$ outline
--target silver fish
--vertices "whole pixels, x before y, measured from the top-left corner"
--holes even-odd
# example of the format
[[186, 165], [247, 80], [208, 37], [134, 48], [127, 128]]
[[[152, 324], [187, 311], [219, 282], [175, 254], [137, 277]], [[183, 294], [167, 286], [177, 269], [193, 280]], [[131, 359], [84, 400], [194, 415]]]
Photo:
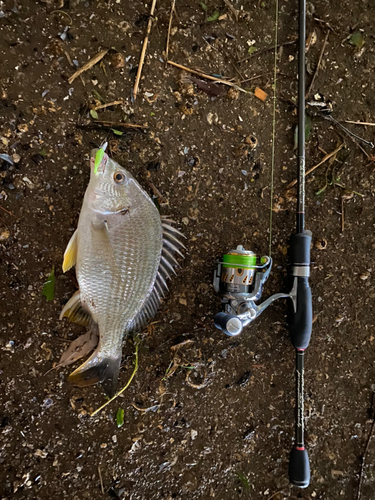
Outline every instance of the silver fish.
[[59, 318], [68, 317], [71, 321], [99, 329], [99, 345], [90, 358], [69, 376], [69, 381], [75, 385], [85, 386], [100, 382], [110, 397], [115, 393], [121, 360], [123, 338], [127, 333], [141, 329], [156, 313], [161, 300], [168, 289], [166, 281], [178, 265], [175, 256], [184, 245], [179, 240], [181, 233], [171, 225], [172, 221], [165, 217], [160, 217], [158, 210], [148, 195], [129, 172], [107, 156], [102, 149], [92, 150], [90, 162], [91, 171], [89, 184], [85, 194], [77, 228], [68, 245], [64, 255], [63, 272], [75, 265], [79, 289], [66, 304]]

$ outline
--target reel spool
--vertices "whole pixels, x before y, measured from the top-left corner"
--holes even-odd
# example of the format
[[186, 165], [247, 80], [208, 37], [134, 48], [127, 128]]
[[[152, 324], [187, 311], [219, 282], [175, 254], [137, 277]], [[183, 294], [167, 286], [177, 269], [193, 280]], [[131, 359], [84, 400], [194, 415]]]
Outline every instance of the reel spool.
[[288, 298], [290, 294], [277, 293], [270, 297], [258, 306], [255, 302], [261, 298], [263, 286], [269, 276], [272, 265], [272, 257], [264, 256], [259, 259], [255, 253], [244, 249], [240, 244], [235, 250], [231, 250], [223, 255], [222, 261], [219, 261], [214, 276], [213, 283], [215, 291], [221, 295], [223, 307], [224, 311], [216, 314], [214, 318], [214, 322], [215, 326], [229, 336], [235, 336], [241, 333], [244, 326], [246, 326], [262, 313], [272, 302], [280, 298]]

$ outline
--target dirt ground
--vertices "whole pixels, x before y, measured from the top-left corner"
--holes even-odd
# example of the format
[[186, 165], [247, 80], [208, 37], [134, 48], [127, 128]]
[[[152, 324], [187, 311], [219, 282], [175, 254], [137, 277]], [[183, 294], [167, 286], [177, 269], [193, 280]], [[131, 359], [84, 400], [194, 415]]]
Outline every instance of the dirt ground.
[[[239, 243], [263, 256], [268, 253], [270, 225], [272, 110], [274, 54], [270, 48], [274, 42], [275, 1], [218, 0], [176, 2], [169, 51], [171, 61], [237, 81], [256, 78], [240, 85], [249, 92], [212, 98], [192, 84], [180, 84], [180, 70], [164, 63], [171, 1], [158, 0], [137, 101], [130, 99], [152, 2], [58, 0], [54, 1], [7, 0], [0, 3], [0, 153], [11, 155], [14, 165], [0, 159], [1, 328], [0, 487], [1, 499], [219, 499], [356, 499], [363, 455], [373, 422], [375, 381], [374, 332], [374, 173], [373, 150], [361, 143], [364, 151], [343, 132], [308, 106], [313, 123], [307, 142], [307, 169], [345, 142], [342, 150], [307, 177], [307, 225], [313, 234], [311, 281], [315, 319], [311, 343], [306, 355], [306, 438], [312, 470], [311, 484], [305, 491], [289, 486], [287, 474], [288, 458], [294, 436], [294, 353], [286, 331], [285, 302], [275, 303], [238, 338], [230, 339], [213, 327], [213, 316], [221, 306], [211, 284], [216, 258]], [[51, 370], [71, 340], [85, 330], [58, 318], [62, 307], [76, 289], [74, 269], [63, 275], [61, 267], [64, 250], [76, 225], [89, 174], [88, 153], [106, 139], [112, 156], [133, 173], [152, 196], [147, 176], [162, 194], [161, 212], [174, 218], [187, 238], [187, 255], [153, 324], [144, 334], [139, 354], [139, 370], [128, 391], [93, 418], [88, 414], [106, 400], [100, 387], [72, 388], [66, 380], [73, 367]], [[307, 32], [317, 35], [307, 54], [307, 85], [312, 80], [328, 28], [329, 34], [310, 99], [318, 92], [333, 104], [333, 116], [367, 141], [374, 141], [374, 127], [345, 124], [344, 120], [375, 122], [375, 5], [372, 1], [319, 0], [308, 4]], [[264, 297], [284, 289], [287, 244], [295, 222], [295, 194], [285, 188], [295, 177], [294, 133], [296, 124], [296, 44], [290, 44], [278, 49], [276, 99], [276, 129], [272, 237], [273, 272], [265, 287]], [[279, 1], [279, 43], [297, 39], [297, 1]], [[375, 439], [369, 441], [363, 473], [362, 500], [375, 496]], [[125, 133], [118, 136], [89, 115], [89, 108], [122, 99], [124, 104], [97, 110], [98, 120], [148, 125], [147, 129], [136, 130], [112, 127]], [[129, 338], [124, 344], [120, 386], [124, 386], [132, 372], [134, 345]], [[68, 77], [103, 48], [111, 49], [103, 60], [69, 84]], [[57, 272], [54, 301], [42, 296], [43, 285], [53, 266]], [[252, 94], [257, 85], [269, 95], [264, 103]], [[260, 143], [254, 152], [245, 140], [254, 135]], [[124, 424], [118, 428], [115, 414], [124, 409]], [[252, 46], [259, 51], [242, 64]], [[171, 347], [191, 339], [176, 352]], [[124, 67], [116, 67], [120, 53]], [[224, 18], [215, 21], [215, 10]]]

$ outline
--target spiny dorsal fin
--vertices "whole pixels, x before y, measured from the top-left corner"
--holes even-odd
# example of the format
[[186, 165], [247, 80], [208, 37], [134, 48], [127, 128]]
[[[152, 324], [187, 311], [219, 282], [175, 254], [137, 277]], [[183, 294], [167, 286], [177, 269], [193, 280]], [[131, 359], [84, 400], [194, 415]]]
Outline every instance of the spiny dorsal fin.
[[166, 280], [170, 278], [172, 273], [176, 274], [174, 267], [178, 267], [178, 263], [174, 255], [176, 253], [184, 257], [178, 247], [185, 248], [178, 237], [186, 237], [181, 233], [169, 224], [176, 223], [165, 216], [161, 216], [163, 232], [163, 247], [158, 270], [152, 292], [137, 316], [134, 318], [131, 330], [136, 332], [143, 328], [149, 320], [154, 317], [161, 302], [168, 290]]
[[73, 234], [68, 244], [64, 254], [64, 258], [62, 267], [64, 273], [67, 271], [76, 264], [77, 252], [77, 229]]
[[60, 315], [60, 321], [64, 317], [66, 317], [72, 322], [76, 323], [80, 325], [85, 326], [89, 325], [91, 321], [91, 316], [89, 312], [84, 309], [81, 303], [80, 294], [79, 290], [73, 294], [73, 295], [65, 305]]

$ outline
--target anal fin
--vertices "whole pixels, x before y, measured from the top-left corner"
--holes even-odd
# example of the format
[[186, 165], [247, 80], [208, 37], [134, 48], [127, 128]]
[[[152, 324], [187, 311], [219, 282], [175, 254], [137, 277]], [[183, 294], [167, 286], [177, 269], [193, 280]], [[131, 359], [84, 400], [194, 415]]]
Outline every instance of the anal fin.
[[80, 292], [79, 290], [73, 294], [73, 295], [65, 305], [61, 312], [60, 316], [60, 320], [64, 317], [66, 317], [72, 322], [76, 323], [80, 325], [85, 326], [89, 325], [92, 319], [90, 313], [82, 306], [80, 296]]

